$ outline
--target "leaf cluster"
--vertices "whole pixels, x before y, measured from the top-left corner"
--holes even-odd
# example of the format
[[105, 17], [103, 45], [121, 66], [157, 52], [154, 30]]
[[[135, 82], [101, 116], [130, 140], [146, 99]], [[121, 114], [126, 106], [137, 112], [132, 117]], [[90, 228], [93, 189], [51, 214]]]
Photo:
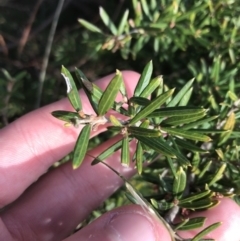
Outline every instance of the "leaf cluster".
[[[209, 160], [208, 155], [209, 151], [207, 145], [212, 145], [209, 134], [214, 135], [219, 146], [228, 140], [234, 127], [234, 114], [230, 115], [225, 122], [224, 126], [220, 128], [213, 123], [214, 128], [202, 128], [217, 119], [218, 116], [207, 116], [207, 109], [188, 105], [193, 89], [194, 79], [189, 81], [174, 95], [175, 89], [169, 89], [163, 82], [162, 76], [152, 78], [153, 66], [151, 60], [145, 67], [134, 90], [133, 96], [129, 97], [125, 88], [121, 72], [118, 70], [104, 91], [88, 80], [86, 76], [78, 69], [75, 70], [75, 79], [66, 68], [62, 66], [62, 73], [67, 86], [67, 95], [69, 100], [76, 112], [60, 111], [53, 111], [52, 115], [64, 121], [69, 125], [78, 126], [83, 125], [74, 149], [73, 158], [73, 168], [79, 168], [87, 152], [91, 132], [97, 129], [99, 125], [107, 125], [107, 130], [123, 137], [94, 159], [92, 163], [94, 165], [104, 160], [118, 150], [121, 150], [121, 163], [127, 166], [134, 162], [139, 174], [143, 174], [143, 163], [150, 161], [159, 164], [164, 171], [159, 176], [159, 180], [154, 180], [154, 184], [159, 186], [159, 193], [148, 199], [154, 207], [169, 223], [173, 223], [177, 210], [183, 212], [183, 222], [174, 226], [174, 230], [197, 228], [204, 224], [205, 218], [201, 218], [189, 220], [184, 218], [184, 210], [194, 211], [213, 207], [220, 202], [215, 198], [224, 195], [231, 197], [234, 193], [233, 189], [229, 189], [220, 182], [226, 182], [227, 178], [224, 174], [226, 169], [230, 167], [230, 163], [221, 161], [217, 163]], [[84, 113], [80, 97], [77, 90], [74, 79], [78, 80], [83, 88], [95, 112], [95, 115]], [[130, 156], [130, 142], [136, 142], [135, 154]], [[219, 157], [224, 156], [219, 147], [215, 152]], [[121, 101], [116, 101], [117, 94], [121, 95]], [[114, 114], [108, 114], [109, 110], [115, 110]], [[145, 172], [144, 176], [147, 180], [149, 175]]]

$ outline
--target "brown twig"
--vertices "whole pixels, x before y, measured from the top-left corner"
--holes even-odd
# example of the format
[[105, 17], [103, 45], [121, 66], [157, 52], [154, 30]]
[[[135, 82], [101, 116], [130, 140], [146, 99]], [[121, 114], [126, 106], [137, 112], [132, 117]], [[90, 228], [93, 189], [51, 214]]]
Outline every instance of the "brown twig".
[[65, 0], [59, 0], [57, 8], [55, 12], [53, 20], [49, 34], [45, 51], [43, 59], [43, 61], [39, 77], [38, 93], [37, 94], [36, 108], [38, 108], [40, 105], [42, 93], [43, 85], [45, 79], [46, 71], [48, 64], [50, 54], [52, 46], [53, 40], [55, 33], [58, 21], [63, 7], [64, 1]]
[[39, 8], [41, 5], [43, 1], [44, 0], [38, 0], [32, 12], [32, 14], [31, 14], [27, 24], [23, 31], [22, 36], [19, 42], [18, 51], [18, 56], [20, 56], [28, 39], [30, 32], [32, 28], [32, 25], [34, 21]]

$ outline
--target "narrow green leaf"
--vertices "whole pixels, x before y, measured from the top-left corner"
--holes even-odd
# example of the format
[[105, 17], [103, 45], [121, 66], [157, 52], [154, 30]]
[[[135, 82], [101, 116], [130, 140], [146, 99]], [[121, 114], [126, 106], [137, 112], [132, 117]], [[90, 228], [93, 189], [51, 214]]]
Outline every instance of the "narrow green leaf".
[[172, 159], [173, 158], [167, 157], [167, 162], [172, 173], [175, 178], [176, 178], [177, 173], [176, 175], [177, 170], [176, 172], [176, 166], [175, 168], [174, 163]]
[[132, 126], [128, 126], [127, 129], [128, 129], [128, 133], [134, 136], [153, 137], [157, 137], [161, 135], [161, 132], [159, 130], [151, 129], [144, 128], [140, 127]]
[[91, 125], [87, 124], [89, 125], [85, 125], [81, 131], [81, 133], [80, 133], [74, 149], [73, 160], [73, 169], [75, 169], [79, 167], [82, 163], [83, 159], [84, 160], [87, 150], [90, 137], [91, 127]]
[[78, 112], [81, 110], [82, 110], [82, 104], [80, 99], [79, 94], [74, 81], [71, 74], [70, 73], [63, 65], [62, 67], [61, 74], [62, 74], [65, 80], [67, 87], [67, 95], [70, 102], [74, 109]]
[[237, 101], [238, 100], [238, 96], [233, 92], [229, 90], [227, 94], [228, 94], [228, 95], [231, 99], [233, 101]]
[[194, 129], [194, 132], [198, 133], [202, 133], [217, 134], [228, 133], [229, 131], [224, 130], [212, 129]]
[[146, 87], [149, 84], [153, 69], [153, 65], [151, 60], [145, 67], [136, 86], [134, 93], [134, 96], [138, 97]]
[[83, 19], [78, 19], [78, 22], [87, 29], [93, 32], [101, 33], [102, 34], [101, 28], [100, 30], [97, 26], [96, 26], [87, 21]]
[[128, 8], [126, 11], [125, 9], [125, 11], [120, 22], [118, 29], [118, 35], [121, 35], [122, 34], [127, 23], [129, 12]]
[[218, 200], [213, 200], [210, 198], [205, 198], [203, 199], [191, 202], [183, 203], [180, 205], [179, 205], [180, 207], [194, 210], [203, 209], [208, 209], [213, 207], [219, 204], [220, 201]]
[[106, 159], [111, 155], [121, 148], [122, 146], [122, 139], [119, 141], [118, 141], [112, 145], [107, 149], [105, 150], [92, 161], [91, 165], [95, 165], [99, 163], [100, 162], [101, 162]]
[[53, 111], [51, 114], [55, 117], [59, 119], [69, 123], [76, 124], [76, 120], [81, 119], [81, 118], [77, 112], [63, 111]]
[[147, 116], [150, 117], [168, 117], [177, 116], [179, 117], [184, 116], [188, 116], [200, 114], [205, 113], [206, 111], [205, 109], [198, 107], [167, 107], [165, 108], [161, 108], [156, 110]]
[[127, 111], [124, 107], [120, 107], [119, 110], [120, 113], [126, 116], [130, 116], [129, 115], [128, 109]]
[[193, 88], [191, 87], [182, 98], [179, 103], [178, 106], [186, 106], [188, 103], [190, 99], [192, 94]]
[[129, 124], [134, 124], [138, 121], [146, 117], [151, 113], [157, 108], [160, 106], [173, 94], [174, 90], [175, 89], [168, 90], [170, 91], [165, 92], [153, 100], [139, 112], [130, 120]]
[[180, 139], [176, 138], [175, 140], [176, 144], [183, 148], [187, 150], [189, 150], [193, 152], [207, 153], [209, 151], [204, 150], [197, 146], [185, 140]]
[[220, 179], [221, 179], [225, 170], [227, 166], [226, 163], [223, 163], [220, 167], [216, 172], [214, 176], [210, 182], [207, 184], [210, 186], [212, 185]]
[[173, 137], [172, 139], [171, 135], [169, 138], [173, 144], [173, 148], [175, 152], [175, 154], [180, 165], [185, 166], [191, 166], [190, 162], [189, 161], [186, 156], [182, 154], [183, 153], [179, 150], [178, 146], [175, 141]]
[[141, 175], [142, 171], [143, 159], [143, 151], [141, 143], [138, 141], [136, 151], [136, 164], [137, 170], [139, 175]]
[[75, 71], [76, 76], [82, 87], [87, 96], [92, 107], [97, 114], [98, 114], [98, 107], [99, 99], [101, 98], [102, 94], [103, 93], [101, 89], [87, 79], [87, 78], [83, 73], [82, 71], [76, 68]]
[[93, 83], [88, 80], [88, 79], [80, 69], [76, 68], [75, 69], [75, 73], [78, 80], [81, 85], [85, 86], [90, 93], [94, 92], [93, 91]]
[[141, 142], [145, 145], [149, 147], [158, 152], [170, 157], [176, 157], [174, 153], [174, 150], [163, 141], [159, 138], [151, 138], [139, 136], [135, 136], [137, 140]]
[[101, 18], [106, 27], [108, 27], [108, 28], [111, 32], [112, 34], [116, 36], [118, 33], [118, 32], [115, 25], [114, 24], [107, 13], [106, 12], [101, 6], [100, 8], [100, 12], [99, 10], [100, 16]]
[[211, 159], [210, 161], [207, 161], [205, 165], [204, 165], [202, 169], [201, 167], [201, 171], [198, 175], [198, 179], [199, 179], [203, 178], [204, 174], [208, 171], [212, 163]]
[[117, 70], [115, 75], [108, 85], [101, 98], [99, 102], [98, 111], [99, 115], [104, 115], [107, 111], [113, 107], [114, 102], [123, 80], [122, 81], [122, 76], [121, 72]]
[[203, 191], [189, 195], [188, 196], [183, 198], [179, 200], [179, 205], [180, 205], [187, 202], [193, 202], [193, 201], [201, 199], [210, 195], [213, 192], [210, 190], [205, 190]]
[[146, 98], [150, 96], [157, 88], [161, 83], [163, 81], [162, 76], [157, 76], [156, 78], [152, 79], [148, 85], [144, 88], [140, 95], [140, 97], [144, 97]]
[[121, 161], [122, 165], [127, 166], [131, 165], [130, 164], [130, 153], [129, 140], [128, 136], [125, 136], [122, 140], [122, 146], [121, 157]]
[[188, 131], [177, 128], [173, 128], [161, 127], [161, 131], [162, 130], [168, 133], [169, 134], [170, 134], [183, 137], [187, 139], [195, 140], [198, 141], [207, 142], [211, 141], [211, 138], [205, 135], [197, 133], [193, 131]]
[[141, 97], [132, 97], [129, 99], [129, 103], [131, 103], [136, 104], [140, 106], [144, 106], [148, 105], [151, 101], [148, 99]]
[[152, 19], [151, 16], [148, 5], [150, 4], [145, 1], [147, 0], [141, 0], [141, 3], [143, 11], [146, 15], [147, 17], [148, 15], [149, 19]]
[[193, 128], [197, 126], [202, 125], [206, 123], [208, 123], [213, 120], [219, 117], [217, 116], [213, 116], [211, 117], [202, 119], [204, 120], [199, 120], [190, 124], [187, 124], [182, 127], [182, 129], [187, 130]]
[[217, 222], [219, 223], [215, 223], [209, 226], [200, 232], [195, 236], [194, 237], [192, 240], [193, 241], [198, 241], [202, 240], [202, 238], [211, 232], [215, 229], [219, 227], [220, 225], [221, 227], [222, 222]]
[[127, 91], [123, 80], [120, 87], [120, 92], [122, 95], [124, 101], [127, 102], [128, 98], [128, 96]]
[[88, 92], [92, 94], [92, 95], [95, 99], [100, 100], [101, 96], [102, 98], [103, 91], [96, 85], [88, 80], [86, 76], [84, 75], [82, 71], [76, 68], [75, 71], [75, 73], [82, 86], [85, 87]]
[[216, 58], [215, 56], [213, 63], [214, 63], [211, 73], [211, 78], [214, 82], [215, 83], [217, 84], [219, 80], [220, 75], [221, 63], [221, 56], [217, 56]]
[[176, 116], [170, 117], [164, 120], [163, 121], [164, 124], [171, 125], [175, 126], [189, 123], [196, 121], [203, 118], [206, 114], [206, 112], [201, 112], [203, 113], [193, 114], [186, 115], [180, 116]]
[[121, 133], [120, 132], [122, 131], [123, 127], [119, 126], [110, 126], [106, 128], [110, 131], [117, 132]]
[[[145, 119], [140, 125], [141, 129], [142, 128], [148, 129], [149, 127], [150, 121], [147, 119]], [[141, 142], [142, 149], [145, 151], [149, 151], [149, 147], [145, 145], [142, 143]]]
[[155, 209], [162, 211], [165, 211], [170, 209], [174, 206], [173, 202], [168, 202], [165, 200], [156, 201], [156, 200], [151, 198], [150, 200]]
[[111, 122], [114, 126], [122, 126], [121, 122], [114, 116], [112, 115], [110, 115], [109, 118]]
[[176, 175], [174, 179], [173, 186], [173, 194], [179, 196], [177, 197], [181, 197], [185, 189], [186, 185], [186, 179], [187, 181], [186, 173], [183, 169], [182, 167], [179, 167], [178, 171], [177, 169]]
[[197, 218], [192, 218], [187, 221], [184, 225], [178, 228], [179, 227], [174, 228], [177, 230], [188, 230], [200, 228], [203, 226], [206, 220], [206, 217], [195, 217]]
[[194, 81], [194, 79], [191, 79], [191, 80], [187, 82], [184, 86], [176, 95], [168, 104], [167, 107], [172, 107], [177, 105], [187, 92], [190, 88], [192, 85]]

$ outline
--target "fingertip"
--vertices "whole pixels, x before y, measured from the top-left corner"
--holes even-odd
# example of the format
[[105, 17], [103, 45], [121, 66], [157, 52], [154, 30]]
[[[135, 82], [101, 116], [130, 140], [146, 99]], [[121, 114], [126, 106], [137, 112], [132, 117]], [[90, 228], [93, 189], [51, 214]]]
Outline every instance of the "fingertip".
[[130, 241], [128, 240], [149, 241], [169, 241], [171, 240], [167, 230], [156, 220], [138, 205], [130, 205], [128, 206], [120, 207], [105, 214], [81, 230], [65, 240], [66, 241], [82, 240], [101, 241]]
[[218, 222], [222, 222], [222, 225], [211, 232], [203, 238], [214, 239], [220, 241], [224, 241], [228, 240], [235, 241], [239, 241], [240, 239], [239, 225], [240, 221], [240, 207], [236, 203], [236, 202], [229, 198], [223, 198], [219, 204], [219, 205], [211, 209], [192, 213], [189, 217], [191, 218], [196, 217], [206, 217], [207, 219], [202, 228], [183, 232], [183, 231], [178, 232], [179, 235], [184, 238], [192, 238], [198, 233], [205, 228], [213, 224]]

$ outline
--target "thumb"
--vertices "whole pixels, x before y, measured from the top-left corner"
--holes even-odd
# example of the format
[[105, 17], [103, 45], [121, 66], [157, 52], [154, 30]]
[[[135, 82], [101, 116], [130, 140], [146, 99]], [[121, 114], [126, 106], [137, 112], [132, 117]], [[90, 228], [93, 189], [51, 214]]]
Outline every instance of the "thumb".
[[68, 238], [63, 241], [87, 240], [96, 241], [148, 241], [170, 241], [171, 239], [166, 228], [161, 225], [158, 220], [153, 217], [147, 213], [138, 205], [128, 205], [113, 210], [103, 215], [90, 224]]

